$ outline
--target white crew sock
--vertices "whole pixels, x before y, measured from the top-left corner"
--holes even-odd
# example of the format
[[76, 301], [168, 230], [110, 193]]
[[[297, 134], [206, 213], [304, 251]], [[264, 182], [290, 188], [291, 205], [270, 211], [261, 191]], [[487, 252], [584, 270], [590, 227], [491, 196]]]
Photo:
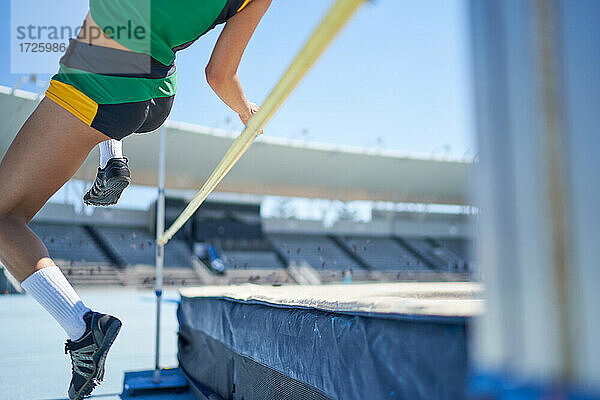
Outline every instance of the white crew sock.
[[100, 154], [100, 168], [104, 169], [111, 158], [123, 158], [122, 146], [122, 142], [114, 139], [110, 139], [99, 144]]
[[22, 288], [44, 307], [61, 326], [65, 331], [71, 340], [77, 340], [85, 333], [86, 325], [83, 319], [83, 315], [89, 311], [65, 277], [61, 271], [57, 266], [51, 266], [37, 271], [24, 280], [21, 284]]

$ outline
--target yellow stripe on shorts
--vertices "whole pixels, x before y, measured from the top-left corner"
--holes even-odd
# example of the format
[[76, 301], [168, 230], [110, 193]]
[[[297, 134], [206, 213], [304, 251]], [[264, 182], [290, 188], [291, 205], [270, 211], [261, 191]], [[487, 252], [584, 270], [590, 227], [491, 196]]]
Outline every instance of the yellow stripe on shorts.
[[98, 104], [94, 101], [71, 85], [56, 80], [52, 80], [45, 96], [52, 100], [64, 108], [90, 127], [98, 111]]
[[247, 5], [250, 1], [251, 0], [245, 0], [238, 10], [236, 11], [238, 12], [242, 11]]

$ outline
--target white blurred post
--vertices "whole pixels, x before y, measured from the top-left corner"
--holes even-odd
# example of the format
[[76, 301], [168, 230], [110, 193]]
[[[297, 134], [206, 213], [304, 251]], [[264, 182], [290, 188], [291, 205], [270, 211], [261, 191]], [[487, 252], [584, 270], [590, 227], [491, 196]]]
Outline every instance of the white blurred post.
[[600, 397], [600, 291], [598, 287], [600, 283], [600, 181], [598, 175], [600, 168], [600, 70], [600, 25], [597, 20], [600, 15], [600, 1], [595, 0], [561, 1], [561, 17], [564, 27], [560, 45], [564, 58], [564, 94], [563, 101], [566, 113], [565, 129], [568, 134], [565, 158], [569, 161], [568, 191], [570, 207], [568, 217], [572, 235], [571, 267], [569, 278], [570, 324], [573, 330], [573, 379], [577, 385], [590, 390]]
[[600, 179], [596, 176], [600, 168], [600, 24], [596, 23], [600, 10], [600, 2], [596, 0], [513, 0], [491, 1], [471, 0], [471, 13], [475, 97], [480, 158], [476, 188], [476, 202], [481, 208], [480, 222], [479, 259], [487, 294], [487, 312], [476, 324], [473, 360], [475, 370], [496, 376], [501, 381], [509, 377], [515, 381], [500, 386], [575, 387], [600, 392], [600, 370], [597, 363], [600, 358], [600, 297], [597, 286], [600, 281]]

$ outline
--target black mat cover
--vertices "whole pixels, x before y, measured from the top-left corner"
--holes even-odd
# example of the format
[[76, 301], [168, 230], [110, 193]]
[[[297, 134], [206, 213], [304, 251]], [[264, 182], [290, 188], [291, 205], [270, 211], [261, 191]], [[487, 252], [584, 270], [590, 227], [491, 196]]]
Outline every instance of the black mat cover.
[[224, 399], [341, 399], [345, 400], [386, 399], [464, 399], [467, 375], [466, 317], [439, 317], [395, 314], [335, 313], [308, 307], [294, 307], [271, 304], [259, 301], [243, 301], [227, 298], [183, 296], [178, 311], [179, 326], [179, 358], [181, 366], [193, 380], [215, 391]]

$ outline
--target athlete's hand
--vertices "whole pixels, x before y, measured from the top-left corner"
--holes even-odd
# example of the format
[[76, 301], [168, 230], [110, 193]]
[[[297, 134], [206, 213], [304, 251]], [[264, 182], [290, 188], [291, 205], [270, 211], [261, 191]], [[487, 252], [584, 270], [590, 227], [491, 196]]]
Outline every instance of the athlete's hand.
[[252, 115], [259, 111], [259, 106], [253, 103], [249, 103], [248, 106], [248, 110], [244, 111], [244, 112], [239, 114], [239, 116], [243, 124], [246, 126]]

